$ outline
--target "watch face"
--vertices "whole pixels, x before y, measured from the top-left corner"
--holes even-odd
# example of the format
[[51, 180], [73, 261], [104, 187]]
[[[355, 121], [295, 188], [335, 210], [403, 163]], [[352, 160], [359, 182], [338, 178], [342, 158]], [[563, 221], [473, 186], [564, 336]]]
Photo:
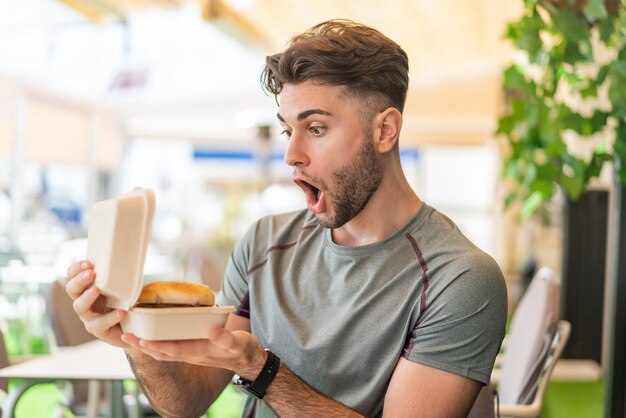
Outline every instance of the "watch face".
[[240, 390], [247, 394], [254, 396], [255, 398], [262, 399], [264, 394], [261, 394], [254, 390], [252, 386], [252, 382], [239, 378], [239, 379], [235, 380], [234, 385]]

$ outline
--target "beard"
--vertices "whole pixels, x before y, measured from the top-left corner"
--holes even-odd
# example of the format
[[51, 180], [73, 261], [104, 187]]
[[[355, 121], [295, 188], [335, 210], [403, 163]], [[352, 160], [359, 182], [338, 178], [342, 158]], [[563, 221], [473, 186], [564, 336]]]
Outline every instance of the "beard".
[[362, 146], [354, 159], [343, 167], [331, 173], [334, 186], [332, 190], [326, 186], [323, 181], [318, 180], [329, 200], [329, 210], [316, 215], [319, 223], [326, 228], [339, 228], [358, 215], [367, 204], [382, 182], [383, 168], [374, 146], [372, 133], [366, 132]]

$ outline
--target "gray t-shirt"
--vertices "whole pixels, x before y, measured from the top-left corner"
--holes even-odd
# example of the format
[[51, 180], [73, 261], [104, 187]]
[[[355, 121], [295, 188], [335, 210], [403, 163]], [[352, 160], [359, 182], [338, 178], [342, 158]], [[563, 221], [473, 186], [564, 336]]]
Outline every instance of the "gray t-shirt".
[[[379, 243], [357, 247], [338, 246], [332, 240], [330, 230], [319, 225], [313, 214], [307, 210], [264, 218], [254, 224], [235, 247], [226, 271], [222, 290], [217, 298], [218, 304], [238, 306], [237, 314], [250, 318], [252, 332], [264, 346], [275, 352], [286, 366], [319, 392], [343, 403], [366, 416], [381, 416], [385, 392], [399, 357], [476, 380], [484, 384], [488, 382], [495, 358], [503, 338], [507, 311], [506, 287], [501, 271], [492, 258], [472, 244], [446, 216], [425, 204], [404, 228]], [[274, 416], [265, 402], [248, 398], [242, 416], [270, 417]]]

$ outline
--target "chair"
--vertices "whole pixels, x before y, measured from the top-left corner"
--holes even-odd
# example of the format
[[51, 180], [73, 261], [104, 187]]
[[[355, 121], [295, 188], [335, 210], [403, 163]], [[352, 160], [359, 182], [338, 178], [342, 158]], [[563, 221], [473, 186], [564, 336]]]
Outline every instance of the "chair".
[[[47, 311], [50, 324], [57, 346], [75, 346], [92, 340], [96, 338], [87, 332], [82, 322], [73, 309], [73, 301], [66, 292], [64, 281], [56, 280], [50, 286], [47, 296]], [[84, 415], [91, 409], [95, 408], [105, 412], [107, 406], [98, 382], [72, 382], [68, 405], [73, 414]], [[125, 403], [128, 409], [127, 413], [131, 416], [142, 417], [154, 416], [154, 411], [143, 394], [137, 390], [133, 393], [124, 396]], [[95, 398], [99, 405], [92, 404]]]
[[[9, 358], [5, 343], [3, 334], [0, 329], [0, 369], [9, 366], [10, 364]], [[8, 379], [0, 379], [0, 401], [4, 400], [7, 395], [8, 391]], [[0, 417], [2, 416], [2, 412], [0, 409]]]
[[[478, 399], [490, 398], [495, 401], [496, 415], [502, 417], [539, 417], [543, 406], [543, 396], [554, 367], [566, 344], [571, 330], [570, 322], [559, 320], [560, 304], [560, 285], [552, 271], [544, 267], [536, 273], [514, 312], [511, 326], [503, 347], [503, 351], [496, 361], [496, 365], [501, 364], [492, 375], [492, 383], [497, 384], [497, 399], [491, 385], [484, 387]], [[475, 417], [494, 416], [477, 412], [479, 400], [469, 416]]]
[[95, 337], [87, 332], [82, 322], [73, 309], [72, 305], [73, 301], [66, 292], [64, 283], [59, 280], [55, 280], [49, 287], [47, 296], [46, 305], [49, 321], [57, 346], [72, 346], [81, 344], [95, 339]]
[[[4, 415], [2, 408], [5, 402], [6, 401], [12, 402], [14, 406], [25, 392], [21, 392], [20, 394], [16, 395], [11, 395], [8, 393], [9, 383], [9, 379], [3, 378], [5, 379], [0, 379], [0, 418]], [[10, 366], [13, 364], [9, 357], [4, 337], [4, 333], [0, 329], [0, 369]], [[40, 382], [30, 385], [28, 389], [34, 386], [46, 382]]]
[[[2, 331], [0, 329], [0, 368], [6, 367], [10, 365], [8, 354], [6, 348]], [[4, 401], [8, 394], [8, 379], [0, 379], [0, 405]], [[1, 418], [3, 414], [0, 406], [0, 408], [0, 418]]]
[[540, 374], [534, 384], [534, 395], [528, 399], [527, 403], [507, 403], [500, 400], [499, 411], [499, 416], [504, 417], [539, 417], [541, 413], [543, 405], [543, 398], [549, 380], [557, 361], [560, 357], [569, 337], [571, 330], [571, 326], [568, 321], [562, 320], [558, 322], [557, 330], [552, 340], [550, 349], [545, 359], [542, 363]]
[[[72, 305], [73, 301], [66, 292], [64, 283], [60, 280], [56, 280], [49, 287], [46, 297], [46, 308], [48, 320], [53, 333], [53, 339], [57, 346], [61, 347], [78, 345], [95, 339], [95, 337], [87, 332], [82, 322], [73, 309]], [[81, 415], [86, 415], [89, 407], [88, 401], [89, 397], [89, 386], [88, 382], [71, 382], [66, 388], [67, 406], [74, 414]], [[100, 392], [100, 387], [91, 385], [96, 392]]]

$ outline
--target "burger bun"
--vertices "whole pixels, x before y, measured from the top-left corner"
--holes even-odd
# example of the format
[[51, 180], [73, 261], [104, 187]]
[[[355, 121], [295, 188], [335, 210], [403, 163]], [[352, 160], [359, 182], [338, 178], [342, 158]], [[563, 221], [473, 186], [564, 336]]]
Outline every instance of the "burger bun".
[[159, 305], [163, 304], [170, 305], [195, 306], [213, 306], [215, 303], [215, 294], [211, 288], [203, 284], [199, 283], [175, 281], [159, 281], [146, 284], [143, 288], [137, 303], [143, 305]]

